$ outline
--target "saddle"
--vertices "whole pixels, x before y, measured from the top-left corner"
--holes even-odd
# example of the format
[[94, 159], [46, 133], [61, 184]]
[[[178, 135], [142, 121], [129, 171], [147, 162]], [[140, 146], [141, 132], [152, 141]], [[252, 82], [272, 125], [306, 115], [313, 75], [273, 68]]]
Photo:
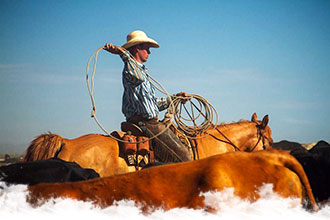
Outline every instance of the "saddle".
[[[128, 166], [134, 166], [137, 170], [142, 168], [146, 165], [152, 162], [155, 162], [154, 152], [152, 146], [152, 140], [149, 140], [144, 131], [137, 125], [133, 123], [127, 122], [121, 122], [121, 131], [116, 131], [111, 134], [124, 141], [123, 142], [119, 141], [120, 153], [120, 157], [124, 158]], [[188, 151], [189, 150], [191, 154], [193, 159], [195, 160], [199, 158], [198, 153], [196, 142], [197, 141], [189, 139], [185, 136], [182, 136], [182, 133], [178, 132], [174, 126], [170, 126], [170, 128], [173, 132], [179, 139], [182, 143], [189, 147]]]
[[119, 156], [123, 158], [126, 162], [128, 166], [135, 166], [136, 170], [140, 169], [151, 162], [155, 162], [153, 152], [149, 138], [145, 135], [144, 131], [138, 126], [132, 123], [128, 122], [121, 122], [121, 131], [115, 131], [111, 134], [124, 141], [119, 141], [120, 154]]

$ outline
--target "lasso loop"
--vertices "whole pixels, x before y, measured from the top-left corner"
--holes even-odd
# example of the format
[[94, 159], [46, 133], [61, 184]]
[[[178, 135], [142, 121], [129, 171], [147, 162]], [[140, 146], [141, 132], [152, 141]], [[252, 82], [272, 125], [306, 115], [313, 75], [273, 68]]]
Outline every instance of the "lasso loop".
[[[207, 100], [200, 96], [195, 94], [188, 94], [186, 98], [184, 97], [178, 97], [173, 99], [173, 105], [170, 106], [168, 111], [173, 113], [173, 118], [176, 125], [179, 131], [190, 138], [195, 139], [204, 137], [206, 135], [206, 131], [209, 131], [215, 128], [219, 121], [218, 114], [216, 110]], [[183, 99], [187, 102], [184, 105]], [[186, 108], [190, 106], [190, 111]], [[194, 113], [197, 109], [197, 114]], [[185, 112], [182, 111], [185, 110]]]
[[[218, 115], [214, 107], [203, 98], [200, 96], [192, 94], [189, 94], [188, 97], [172, 97], [161, 84], [152, 77], [147, 73], [146, 73], [149, 78], [150, 83], [159, 91], [164, 94], [168, 96], [170, 103], [168, 111], [170, 116], [168, 120], [172, 123], [168, 123], [165, 129], [157, 134], [149, 138], [149, 140], [157, 137], [161, 134], [165, 132], [171, 125], [175, 125], [171, 122], [173, 117], [179, 132], [191, 138], [196, 138], [196, 134], [200, 134], [204, 133], [208, 129], [214, 128], [218, 121]], [[86, 71], [86, 80], [88, 89], [92, 104], [92, 109], [91, 116], [95, 121], [100, 128], [109, 136], [118, 141], [128, 143], [128, 142], [118, 138], [110, 134], [102, 125], [99, 121], [96, 116], [96, 107], [94, 98], [93, 94], [94, 86], [94, 79], [96, 70], [96, 66], [98, 54], [103, 49], [103, 45], [95, 51], [90, 57], [87, 64]], [[94, 61], [92, 75], [89, 79], [89, 66], [94, 56]], [[187, 99], [191, 106], [191, 115], [183, 103], [183, 101], [188, 101], [184, 99]], [[202, 116], [204, 117], [204, 121], [199, 125], [195, 122]], [[186, 113], [190, 119], [189, 119], [182, 115], [182, 107], [186, 109]], [[129, 53], [125, 48], [119, 47], [121, 51]], [[195, 116], [193, 109], [198, 109], [198, 115]], [[211, 123], [214, 119], [214, 113], [216, 113], [216, 123]], [[137, 63], [134, 57], [130, 55], [135, 62], [137, 67], [141, 68]], [[193, 125], [187, 125], [187, 121], [193, 122]], [[197, 100], [199, 107], [192, 101]], [[203, 107], [205, 111], [203, 114]], [[133, 142], [136, 143], [141, 143], [139, 142]]]

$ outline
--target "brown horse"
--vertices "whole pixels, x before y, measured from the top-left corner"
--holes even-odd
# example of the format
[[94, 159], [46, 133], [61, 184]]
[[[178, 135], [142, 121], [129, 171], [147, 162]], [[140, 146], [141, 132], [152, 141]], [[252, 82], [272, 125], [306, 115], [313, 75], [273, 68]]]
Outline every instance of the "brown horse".
[[55, 197], [69, 198], [86, 201], [90, 201], [104, 208], [111, 205], [116, 201], [127, 199], [133, 200], [142, 206], [144, 211], [160, 207], [166, 210], [174, 208], [187, 207], [185, 208], [204, 209], [212, 212], [212, 207], [208, 207], [204, 202], [204, 198], [203, 193], [211, 191], [221, 191], [228, 187], [234, 189], [234, 194], [239, 197], [253, 201], [257, 200], [260, 196], [258, 189], [265, 184], [272, 184], [274, 192], [278, 193], [281, 197], [295, 197], [300, 198], [303, 203], [306, 196], [315, 211], [318, 209], [306, 175], [302, 167], [294, 157], [287, 153], [274, 150], [251, 152], [253, 153], [242, 152], [228, 153], [198, 160], [149, 168], [141, 171], [84, 181], [50, 184], [40, 184], [28, 187], [29, 192], [28, 201], [33, 204], [39, 205], [44, 201], [50, 198]]
[[[100, 174], [101, 177], [124, 173], [131, 172], [136, 170], [134, 166], [128, 166], [125, 160], [120, 155], [119, 143], [114, 139], [107, 136], [96, 134], [88, 134], [72, 140], [62, 138], [61, 136], [54, 134], [43, 134], [32, 141], [26, 152], [24, 159], [26, 161], [32, 161], [46, 159], [53, 157], [57, 157], [63, 160], [77, 162], [82, 168], [91, 168]], [[258, 121], [255, 112], [252, 117], [251, 121], [242, 121], [218, 126], [211, 131], [207, 131], [207, 135], [203, 134], [203, 137], [196, 139], [197, 146], [196, 159], [199, 159], [222, 153], [234, 151], [253, 151], [262, 150], [271, 146], [272, 142], [271, 131], [268, 125], [268, 116], [265, 116], [262, 121]]]

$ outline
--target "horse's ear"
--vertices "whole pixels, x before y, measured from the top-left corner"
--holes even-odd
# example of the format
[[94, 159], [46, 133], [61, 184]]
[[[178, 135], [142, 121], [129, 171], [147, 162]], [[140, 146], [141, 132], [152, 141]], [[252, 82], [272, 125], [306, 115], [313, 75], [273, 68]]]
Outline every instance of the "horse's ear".
[[267, 115], [265, 116], [264, 117], [261, 124], [262, 128], [266, 128], [266, 127], [268, 124], [269, 120], [269, 116]]
[[251, 120], [251, 121], [256, 123], [258, 121], [257, 114], [255, 113], [253, 113]]

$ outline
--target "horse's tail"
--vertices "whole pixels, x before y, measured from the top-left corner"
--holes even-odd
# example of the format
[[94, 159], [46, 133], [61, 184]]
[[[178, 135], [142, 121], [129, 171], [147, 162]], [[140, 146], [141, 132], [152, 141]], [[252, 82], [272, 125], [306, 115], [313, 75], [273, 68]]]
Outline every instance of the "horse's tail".
[[292, 156], [288, 153], [284, 153], [284, 157], [281, 158], [284, 159], [283, 163], [285, 167], [286, 167], [295, 173], [299, 178], [305, 189], [306, 194], [311, 206], [314, 211], [318, 211], [320, 209], [319, 208], [316, 202], [307, 176], [301, 164]]
[[48, 159], [55, 156], [61, 150], [63, 142], [64, 141], [62, 137], [56, 134], [49, 133], [47, 134], [43, 134], [39, 136], [32, 141], [29, 146], [25, 152], [25, 155], [23, 161], [27, 162], [30, 161], [41, 160]]

